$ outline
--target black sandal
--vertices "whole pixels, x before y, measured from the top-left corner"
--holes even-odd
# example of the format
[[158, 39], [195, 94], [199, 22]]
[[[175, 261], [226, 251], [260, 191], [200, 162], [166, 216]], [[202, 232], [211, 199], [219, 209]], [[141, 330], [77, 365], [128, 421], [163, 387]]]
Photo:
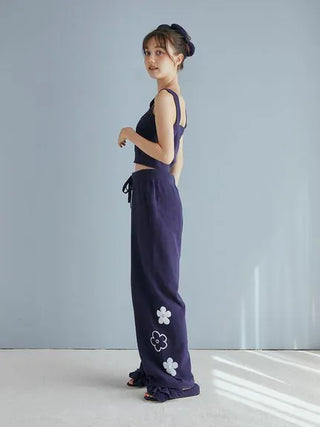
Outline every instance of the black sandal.
[[127, 382], [127, 386], [139, 388], [146, 387], [146, 380], [147, 382], [146, 376], [142, 368], [141, 364], [140, 363], [140, 367], [134, 371], [129, 373], [129, 376], [132, 381], [133, 379], [133, 383]]
[[200, 394], [200, 387], [196, 382], [192, 387], [181, 389], [183, 390], [171, 389], [164, 387], [150, 387], [155, 389], [154, 393], [145, 392], [144, 399], [148, 401], [163, 402], [167, 400], [195, 396]]
[[[140, 379], [135, 379], [132, 378], [127, 382], [127, 386], [139, 388], [145, 387], [145, 385], [141, 383]], [[130, 381], [133, 381], [133, 383], [128, 382]]]

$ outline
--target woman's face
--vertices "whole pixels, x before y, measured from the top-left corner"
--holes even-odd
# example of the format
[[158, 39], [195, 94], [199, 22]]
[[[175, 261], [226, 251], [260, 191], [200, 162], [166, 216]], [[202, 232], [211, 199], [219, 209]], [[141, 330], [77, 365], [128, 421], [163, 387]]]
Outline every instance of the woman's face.
[[[154, 78], [158, 79], [172, 75], [176, 72], [176, 66], [168, 54], [164, 49], [157, 45], [155, 38], [151, 38], [148, 42], [147, 46], [144, 52], [144, 59], [146, 68], [150, 76]], [[174, 56], [172, 47], [170, 43], [168, 43], [167, 46], [168, 51], [175, 61], [176, 57]]]

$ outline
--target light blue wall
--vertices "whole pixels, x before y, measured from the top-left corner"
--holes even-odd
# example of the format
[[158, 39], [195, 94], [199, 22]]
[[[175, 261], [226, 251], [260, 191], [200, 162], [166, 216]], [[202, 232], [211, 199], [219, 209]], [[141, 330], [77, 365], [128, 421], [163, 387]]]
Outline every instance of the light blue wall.
[[133, 143], [121, 149], [116, 144], [121, 127], [135, 126], [157, 91], [156, 81], [151, 79], [144, 68], [141, 44], [144, 35], [162, 23], [178, 23], [188, 30], [196, 47], [195, 56], [186, 59], [179, 81], [188, 109], [188, 125], [184, 140], [184, 167], [179, 184], [184, 214], [184, 224], [180, 277], [180, 293], [186, 304], [190, 348], [218, 348], [315, 349], [320, 347], [320, 205], [319, 186], [320, 2], [315, 1], [163, 1], [159, 4], [147, 1], [4, 1], [0, 1], [0, 201], [1, 205], [0, 242], [0, 348], [137, 348], [130, 290], [130, 208], [121, 186], [133, 170]]

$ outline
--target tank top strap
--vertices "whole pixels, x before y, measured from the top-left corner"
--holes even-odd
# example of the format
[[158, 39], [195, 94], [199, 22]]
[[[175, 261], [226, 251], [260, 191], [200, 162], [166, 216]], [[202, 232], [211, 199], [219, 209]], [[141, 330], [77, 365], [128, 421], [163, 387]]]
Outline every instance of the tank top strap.
[[164, 88], [160, 90], [166, 90], [170, 92], [173, 95], [176, 107], [177, 116], [176, 119], [176, 123], [174, 124], [179, 125], [180, 123], [181, 116], [180, 105], [179, 98], [177, 94], [171, 89], [167, 88]]

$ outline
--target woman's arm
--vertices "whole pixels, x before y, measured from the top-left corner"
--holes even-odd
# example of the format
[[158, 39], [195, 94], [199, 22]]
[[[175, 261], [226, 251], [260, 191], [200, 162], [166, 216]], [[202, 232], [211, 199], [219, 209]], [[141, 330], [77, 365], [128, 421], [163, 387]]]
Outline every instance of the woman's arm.
[[170, 164], [172, 160], [168, 159], [168, 157], [165, 151], [159, 143], [150, 141], [140, 135], [132, 129], [129, 133], [127, 138], [131, 141], [144, 152], [148, 155], [166, 164]]
[[175, 164], [170, 168], [170, 173], [174, 176], [175, 180], [176, 186], [178, 186], [178, 184], [183, 166], [183, 139], [184, 135], [182, 135], [180, 141], [179, 149], [177, 155]]

